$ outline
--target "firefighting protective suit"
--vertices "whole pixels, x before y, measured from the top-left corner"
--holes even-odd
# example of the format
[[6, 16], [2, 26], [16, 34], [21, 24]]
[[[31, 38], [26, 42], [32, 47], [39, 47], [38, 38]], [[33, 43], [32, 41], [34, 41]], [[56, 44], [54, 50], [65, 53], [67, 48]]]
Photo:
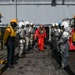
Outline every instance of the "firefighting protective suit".
[[55, 49], [55, 44], [53, 43], [55, 43], [54, 39], [55, 29], [54, 23], [52, 23], [51, 28], [51, 38], [52, 48]]
[[15, 43], [16, 31], [14, 29], [17, 25], [17, 21], [18, 20], [14, 19], [10, 21], [10, 26], [9, 24], [5, 31], [4, 38], [4, 42], [7, 47], [7, 63], [8, 67], [11, 67], [13, 64], [14, 56], [15, 52], [14, 54], [15, 48]]
[[34, 40], [35, 28], [34, 30], [32, 23], [30, 26], [30, 48], [34, 47], [33, 46]]
[[26, 34], [25, 41], [26, 39], [25, 50], [26, 54], [29, 50], [29, 47], [30, 43], [29, 45], [30, 39], [30, 32], [31, 28], [29, 26], [29, 22], [27, 20], [25, 23], [26, 29], [25, 27]]
[[60, 47], [61, 59], [62, 59], [61, 62], [62, 68], [64, 68], [68, 66], [69, 64], [68, 63], [69, 51], [70, 48], [68, 40], [69, 40], [70, 36], [69, 32], [67, 31], [67, 27], [64, 32], [63, 32], [59, 42], [60, 42], [59, 45], [60, 43]]
[[19, 57], [20, 57], [24, 56], [25, 50], [25, 35], [26, 33], [24, 27], [24, 23], [22, 22], [20, 23], [19, 24], [19, 28], [18, 32], [19, 36], [18, 39], [19, 37]]
[[61, 62], [62, 68], [64, 68], [68, 66], [69, 65], [68, 61], [69, 53], [70, 46], [68, 41], [70, 37], [70, 31], [68, 22], [64, 21], [65, 22], [62, 22], [61, 26], [64, 26], [64, 30], [61, 36], [60, 41], [60, 47], [61, 59], [62, 59]]
[[59, 38], [60, 34], [60, 28], [59, 30], [58, 25], [55, 26], [54, 37], [55, 45], [55, 49], [58, 53], [59, 52], [58, 45]]
[[40, 28], [40, 27], [36, 30], [36, 34], [38, 38], [38, 46], [39, 50], [42, 50], [40, 51], [44, 50], [44, 40], [46, 37], [46, 32], [45, 28]]

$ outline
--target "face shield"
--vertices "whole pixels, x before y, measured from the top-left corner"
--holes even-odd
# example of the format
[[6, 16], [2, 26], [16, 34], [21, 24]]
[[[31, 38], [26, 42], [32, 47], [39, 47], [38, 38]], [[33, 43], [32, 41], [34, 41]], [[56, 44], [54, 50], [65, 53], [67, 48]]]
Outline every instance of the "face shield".
[[12, 28], [14, 28], [18, 25], [14, 22], [9, 23], [11, 24]]
[[23, 22], [19, 22], [18, 25], [19, 28], [22, 28], [22, 25], [25, 26]]
[[26, 26], [22, 25], [21, 28], [24, 28]]
[[23, 23], [26, 25], [24, 26], [29, 27], [29, 22], [27, 21]]

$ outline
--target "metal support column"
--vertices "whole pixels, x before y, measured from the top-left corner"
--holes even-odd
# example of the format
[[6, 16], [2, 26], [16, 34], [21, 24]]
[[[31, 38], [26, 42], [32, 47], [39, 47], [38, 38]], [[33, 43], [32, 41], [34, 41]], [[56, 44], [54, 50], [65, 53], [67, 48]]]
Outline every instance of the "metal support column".
[[16, 20], [17, 18], [17, 0], [15, 0], [15, 6], [16, 16]]

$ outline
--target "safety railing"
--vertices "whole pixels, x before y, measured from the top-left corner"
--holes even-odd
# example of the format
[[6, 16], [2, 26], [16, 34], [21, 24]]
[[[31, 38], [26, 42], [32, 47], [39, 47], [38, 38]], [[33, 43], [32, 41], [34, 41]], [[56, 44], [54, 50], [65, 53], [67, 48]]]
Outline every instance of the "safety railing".
[[0, 0], [0, 2], [10, 2], [12, 0]]
[[[3, 5], [16, 5], [14, 4], [21, 5], [52, 5], [52, 3], [57, 5], [75, 5], [75, 0], [53, 0], [55, 1], [51, 0], [0, 0], [0, 6]], [[52, 2], [52, 1], [53, 1], [54, 2]], [[55, 2], [57, 3], [54, 3]]]
[[21, 2], [47, 2], [52, 0], [0, 0], [0, 2], [16, 2], [14, 1]]
[[[67, 2], [75, 2], [75, 0], [56, 0], [56, 2], [64, 2], [62, 1]], [[52, 1], [53, 0], [51, 0], [51, 1]]]
[[[45, 1], [49, 2], [47, 1], [51, 2], [53, 0], [0, 0], [0, 2], [12, 2], [10, 1], [14, 2], [16, 1], [19, 2], [47, 2]], [[75, 2], [75, 0], [54, 0], [57, 2], [63, 2], [61, 1], [68, 2]]]
[[[52, 2], [53, 0], [0, 0], [0, 2], [16, 2], [14, 1], [21, 2]], [[64, 2], [62, 1], [67, 2], [75, 2], [75, 0], [55, 0], [57, 2]]]

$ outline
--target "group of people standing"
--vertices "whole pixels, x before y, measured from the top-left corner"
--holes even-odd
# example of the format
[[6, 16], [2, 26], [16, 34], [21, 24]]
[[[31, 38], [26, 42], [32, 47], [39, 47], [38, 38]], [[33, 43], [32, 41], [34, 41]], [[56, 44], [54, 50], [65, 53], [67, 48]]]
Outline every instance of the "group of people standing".
[[[13, 67], [14, 62], [15, 46], [15, 39], [16, 35], [18, 36], [17, 39], [18, 39], [19, 47], [19, 51], [18, 55], [20, 58], [26, 55], [29, 50], [32, 49], [35, 43], [35, 40], [37, 40], [38, 46], [38, 50], [40, 51], [44, 51], [44, 41], [47, 36], [46, 34], [46, 30], [42, 24], [38, 26], [40, 27], [39, 28], [35, 28], [35, 27], [34, 23], [29, 23], [28, 21], [24, 22], [20, 21], [22, 22], [18, 22], [16, 19], [12, 19], [10, 22], [10, 23], [6, 28], [4, 36], [4, 43], [6, 47], [7, 45], [7, 63], [8, 67], [11, 67], [9, 68]], [[70, 30], [71, 30], [68, 23], [65, 21], [63, 21], [60, 27], [58, 23], [56, 23], [51, 25], [51, 40], [54, 51], [55, 49], [56, 51], [61, 53], [61, 60], [62, 58], [61, 64], [63, 68], [67, 67], [68, 65], [69, 48], [70, 47], [68, 42], [70, 35]]]
[[29, 49], [33, 47], [34, 39], [35, 30], [34, 25], [32, 22], [30, 25], [28, 21], [24, 22], [26, 23], [22, 22], [19, 22], [17, 31], [19, 42], [19, 57], [21, 57], [29, 51]]
[[4, 43], [6, 47], [7, 45], [7, 65], [9, 68], [13, 68], [14, 66], [13, 67], [14, 61], [15, 47], [15, 37], [17, 36], [18, 41], [19, 45], [19, 51], [18, 55], [20, 58], [25, 56], [28, 52], [31, 48], [32, 49], [35, 43], [35, 40], [37, 40], [38, 44], [38, 50], [43, 51], [44, 49], [44, 40], [46, 37], [46, 31], [43, 25], [42, 24], [38, 27], [40, 28], [35, 28], [34, 23], [29, 23], [28, 21], [24, 22], [20, 21], [22, 22], [18, 22], [18, 20], [14, 19], [13, 18], [10, 22], [10, 23], [6, 28], [4, 35]]
[[24, 22], [20, 22], [19, 25], [19, 30], [18, 28], [17, 32], [19, 36], [19, 47], [20, 51], [19, 52], [19, 57], [22, 57], [23, 53], [27, 54], [26, 53], [30, 50], [28, 49], [32, 49], [35, 43], [35, 40], [38, 40], [38, 49], [41, 51], [45, 50], [44, 49], [44, 40], [46, 37], [46, 31], [43, 25], [42, 24], [38, 27], [40, 28], [35, 28], [34, 23], [29, 23], [27, 20], [24, 24]]
[[[6, 28], [4, 36], [4, 43], [6, 47], [7, 45], [7, 63], [8, 67], [11, 67], [9, 68], [13, 67], [14, 62], [15, 46], [15, 37], [17, 36], [18, 41], [19, 45], [19, 51], [18, 55], [20, 58], [25, 56], [29, 51], [31, 49], [32, 49], [35, 44], [35, 40], [37, 40], [38, 46], [38, 50], [40, 51], [44, 51], [44, 41], [47, 36], [46, 34], [46, 30], [44, 26], [45, 25], [40, 24], [38, 28], [35, 27], [34, 23], [29, 23], [28, 21], [24, 22], [20, 21], [22, 22], [18, 22], [16, 19], [12, 19], [10, 22], [10, 23]], [[53, 49], [54, 50], [61, 53], [61, 57], [62, 61], [61, 62], [61, 66], [64, 68], [68, 66], [69, 64], [68, 65], [69, 50], [70, 48], [68, 40], [69, 40], [71, 31], [71, 28], [68, 23], [69, 22], [63, 21], [61, 24], [55, 23], [56, 24], [52, 23], [51, 28], [51, 42]]]
[[[11, 67], [9, 68], [13, 67], [14, 62], [15, 46], [15, 37], [17, 36], [18, 41], [19, 45], [19, 51], [18, 55], [20, 58], [25, 56], [28, 52], [31, 48], [32, 49], [35, 44], [35, 40], [37, 40], [38, 46], [38, 50], [40, 51], [44, 51], [44, 41], [47, 36], [45, 27], [43, 26], [45, 25], [40, 24], [38, 28], [35, 27], [34, 23], [29, 23], [28, 21], [24, 22], [20, 21], [22, 22], [18, 22], [16, 19], [12, 19], [10, 22], [10, 23], [6, 28], [4, 36], [4, 43], [6, 47], [7, 45], [7, 60], [8, 64], [7, 62], [8, 67]], [[55, 23], [54, 25], [52, 22], [51, 29], [51, 42], [53, 47], [53, 51], [54, 50], [61, 53], [61, 57], [62, 61], [61, 62], [61, 66], [64, 68], [68, 66], [69, 65], [68, 62], [69, 52], [70, 46], [68, 41], [70, 37], [71, 29], [72, 29], [69, 25], [67, 21], [66, 23], [65, 19], [61, 24]]]
[[69, 52], [70, 48], [69, 40], [71, 36], [70, 33], [71, 35], [71, 28], [69, 24], [65, 19], [61, 24], [55, 23], [56, 24], [52, 24], [51, 28], [51, 32], [52, 44], [53, 50], [57, 52], [58, 53], [60, 53], [61, 57], [61, 64], [62, 68], [70, 67], [69, 66], [69, 61], [68, 63], [69, 59], [68, 61], [69, 56]]

